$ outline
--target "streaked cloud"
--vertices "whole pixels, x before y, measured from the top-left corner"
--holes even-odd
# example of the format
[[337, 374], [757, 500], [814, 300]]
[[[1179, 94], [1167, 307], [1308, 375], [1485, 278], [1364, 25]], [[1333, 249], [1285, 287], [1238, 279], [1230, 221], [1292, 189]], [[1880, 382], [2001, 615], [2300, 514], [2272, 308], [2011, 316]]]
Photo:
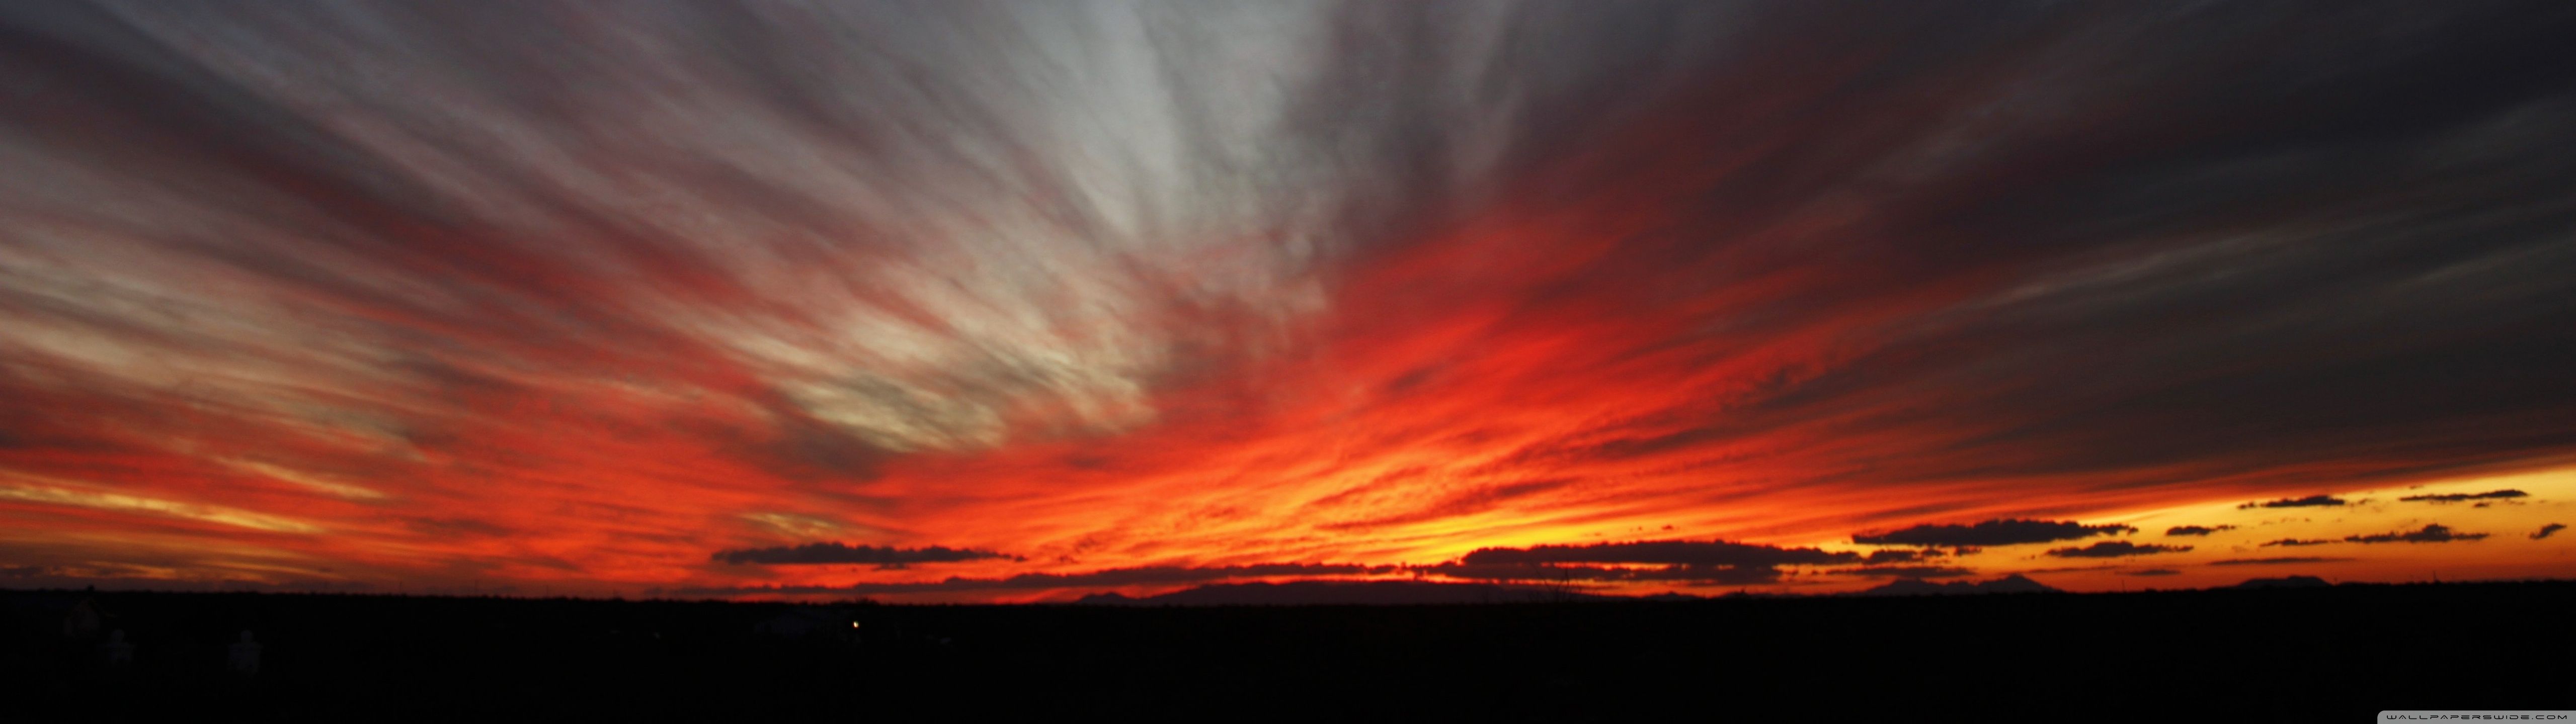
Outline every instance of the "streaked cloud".
[[260, 475], [294, 484], [322, 493], [357, 500], [375, 500], [387, 497], [385, 493], [362, 485], [253, 460], [225, 460], [226, 463]]
[[[2265, 541], [2428, 535], [2381, 500], [2466, 495], [2456, 526], [2532, 531], [2564, 485], [2502, 479], [2560, 464], [2576, 449], [2576, 153], [2575, 20], [2541, 3], [2424, 4], [2283, 14], [2261, 7], [1634, 2], [821, 4], [636, 2], [182, 4], [105, 0], [0, 6], [0, 563], [61, 571], [449, 586], [472, 580], [606, 590], [853, 591], [975, 599], [1295, 575], [1561, 575], [1643, 590], [1734, 580], [1783, 590], [1862, 585], [1820, 567], [2018, 570], [2034, 545], [2206, 527], [2173, 569]], [[853, 557], [992, 550], [912, 571], [724, 563], [711, 550], [775, 557], [827, 539]], [[2357, 556], [2450, 555], [2521, 575], [2548, 561], [2518, 537], [2464, 546], [2349, 546]]]
[[0, 482], [0, 499], [55, 505], [75, 506], [117, 512], [127, 512], [216, 523], [261, 531], [308, 534], [325, 532], [321, 526], [287, 517], [228, 507], [123, 493], [88, 486], [42, 485], [19, 482]]

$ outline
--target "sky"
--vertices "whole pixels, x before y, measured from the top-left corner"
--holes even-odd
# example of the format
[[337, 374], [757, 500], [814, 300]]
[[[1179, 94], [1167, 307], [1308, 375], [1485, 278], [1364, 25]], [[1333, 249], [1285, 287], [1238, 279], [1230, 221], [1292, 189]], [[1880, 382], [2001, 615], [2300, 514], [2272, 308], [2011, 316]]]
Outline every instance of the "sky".
[[740, 597], [863, 595], [898, 601], [1045, 601], [1232, 581], [1377, 578], [1571, 585], [1616, 594], [1847, 591], [1905, 578], [1978, 580], [2016, 573], [2068, 590], [2206, 586], [2294, 573], [2358, 582], [2575, 576], [2576, 298], [2576, 7], [2564, 3], [1562, 2], [46, 2], [0, 6], [0, 586]]

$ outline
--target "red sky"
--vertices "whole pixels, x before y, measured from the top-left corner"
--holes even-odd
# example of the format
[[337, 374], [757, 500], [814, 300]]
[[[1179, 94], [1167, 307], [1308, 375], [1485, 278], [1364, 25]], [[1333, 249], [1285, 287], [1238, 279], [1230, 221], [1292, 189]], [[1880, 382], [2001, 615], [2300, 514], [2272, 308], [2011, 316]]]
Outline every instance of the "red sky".
[[1631, 3], [1594, 13], [1556, 4], [743, 6], [698, 3], [463, 7], [369, 2], [250, 8], [100, 2], [0, 10], [0, 585], [697, 595], [863, 594], [901, 600], [1048, 600], [1252, 579], [1578, 580], [1611, 592], [1843, 591], [1906, 577], [1980, 579], [2018, 572], [2070, 590], [2213, 584], [2294, 572], [2353, 580], [2570, 575], [2576, 477], [2576, 153], [2554, 140], [2576, 112], [2562, 25], [2495, 7], [2272, 17], [2248, 7], [2197, 10]]

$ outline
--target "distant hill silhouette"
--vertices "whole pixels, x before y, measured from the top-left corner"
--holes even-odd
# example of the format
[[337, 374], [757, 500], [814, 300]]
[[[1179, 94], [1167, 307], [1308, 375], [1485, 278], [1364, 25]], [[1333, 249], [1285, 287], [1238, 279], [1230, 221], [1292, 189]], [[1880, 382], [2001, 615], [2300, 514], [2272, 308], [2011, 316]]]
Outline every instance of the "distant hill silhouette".
[[1536, 587], [1470, 583], [1443, 583], [1412, 581], [1296, 581], [1283, 583], [1254, 582], [1205, 585], [1153, 596], [1132, 597], [1112, 592], [1085, 596], [1075, 603], [1091, 605], [1173, 605], [1196, 606], [1240, 605], [1333, 605], [1337, 604], [1396, 605], [1482, 603], [1514, 603], [1582, 600], [1591, 601], [1624, 600], [1629, 598]]
[[[2551, 624], [2576, 604], [2576, 581], [2415, 584], [2043, 595], [1785, 596], [1731, 594], [1690, 601], [1617, 600], [1559, 604], [1561, 588], [1404, 582], [1213, 586], [1172, 596], [1177, 601], [1469, 600], [1448, 605], [918, 605], [833, 601], [600, 600], [314, 594], [95, 592], [106, 627], [64, 626], [70, 604], [92, 593], [0, 591], [0, 722], [416, 719], [436, 721], [587, 720], [834, 720], [1040, 719], [1089, 710], [1176, 719], [1255, 706], [1264, 718], [1452, 720], [1590, 720], [1663, 715], [1676, 691], [1819, 703], [1837, 713], [1905, 715], [2013, 675], [2013, 695], [1975, 704], [1993, 720], [2055, 721], [2117, 701], [2117, 719], [2208, 719], [2210, 709], [2326, 713], [2317, 720], [2363, 721], [2394, 695], [2539, 710], [2565, 699], [2563, 651], [2576, 650], [2576, 629]], [[2423, 621], [2525, 622], [2502, 635], [2463, 635], [2459, 626], [2388, 626], [2389, 610]], [[263, 648], [255, 676], [226, 665], [246, 629]], [[1899, 663], [1900, 674], [1856, 678], [1853, 663]], [[1935, 590], [2031, 589], [2008, 578]], [[1357, 696], [1400, 680], [1417, 696]], [[1760, 652], [1761, 665], [1709, 652]], [[2368, 631], [2367, 655], [2355, 655], [2354, 631]], [[1146, 604], [1156, 600], [1103, 595], [1095, 600]], [[2071, 638], [2104, 641], [2099, 647], [2068, 648]]]
[[2299, 588], [2329, 587], [2334, 584], [2318, 577], [2305, 575], [2291, 575], [2293, 576], [2253, 578], [2227, 588], [2244, 589]]
[[1982, 582], [1956, 581], [1945, 583], [1935, 583], [1919, 579], [1898, 579], [1881, 586], [1849, 593], [1845, 595], [1867, 596], [1949, 595], [1995, 593], [2054, 593], [2063, 591], [2018, 574], [2014, 574], [2001, 578]]

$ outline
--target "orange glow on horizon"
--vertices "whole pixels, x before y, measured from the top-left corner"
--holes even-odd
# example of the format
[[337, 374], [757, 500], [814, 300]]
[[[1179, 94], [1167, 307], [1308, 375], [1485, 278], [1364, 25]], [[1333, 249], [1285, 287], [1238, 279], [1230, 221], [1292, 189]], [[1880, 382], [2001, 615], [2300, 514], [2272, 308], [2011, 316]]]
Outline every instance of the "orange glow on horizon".
[[[1258, 579], [1528, 582], [1619, 594], [1852, 591], [1906, 576], [1978, 581], [2016, 573], [2071, 590], [2204, 586], [2293, 572], [2355, 581], [2576, 575], [2559, 523], [2576, 523], [2576, 312], [2562, 218], [2573, 161], [2531, 137], [2567, 100], [2349, 38], [2234, 14], [2032, 8], [1986, 16], [1624, 6], [1577, 24], [1520, 5], [1117, 9], [1038, 4], [744, 11], [741, 49], [652, 13], [489, 10], [534, 33], [493, 37], [440, 15], [56, 7], [0, 65], [33, 80], [0, 129], [14, 172], [0, 187], [0, 584], [723, 597], [872, 596], [901, 601], [1061, 601]], [[2200, 40], [2278, 32], [2445, 90], [2395, 99], [2375, 75], [2211, 80], [2210, 69], [2270, 64]], [[1855, 534], [1989, 522], [2139, 530], [1936, 553], [1853, 542]], [[2370, 501], [2327, 509], [2232, 506], [2321, 493]], [[2477, 539], [2361, 543], [2437, 525]], [[2429, 503], [2395, 497], [2491, 489], [2527, 495]], [[1600, 545], [1694, 542], [1646, 552]]]

